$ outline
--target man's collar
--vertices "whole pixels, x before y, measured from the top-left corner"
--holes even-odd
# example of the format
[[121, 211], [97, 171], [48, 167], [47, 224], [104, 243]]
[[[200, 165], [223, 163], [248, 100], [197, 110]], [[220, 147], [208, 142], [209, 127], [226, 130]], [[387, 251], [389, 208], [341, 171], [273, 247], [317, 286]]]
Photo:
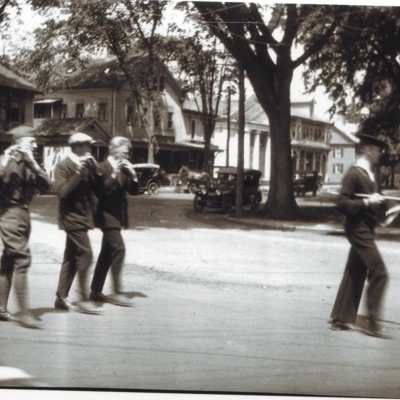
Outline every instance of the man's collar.
[[110, 154], [107, 159], [113, 168], [116, 169], [117, 167], [117, 160], [115, 160]]
[[375, 181], [374, 173], [372, 171], [371, 163], [367, 159], [360, 157], [362, 158], [358, 158], [355, 163], [355, 166], [359, 167], [365, 170], [369, 176], [372, 181]]
[[80, 157], [74, 153], [72, 152], [68, 153], [68, 155], [69, 159], [79, 166], [80, 164]]

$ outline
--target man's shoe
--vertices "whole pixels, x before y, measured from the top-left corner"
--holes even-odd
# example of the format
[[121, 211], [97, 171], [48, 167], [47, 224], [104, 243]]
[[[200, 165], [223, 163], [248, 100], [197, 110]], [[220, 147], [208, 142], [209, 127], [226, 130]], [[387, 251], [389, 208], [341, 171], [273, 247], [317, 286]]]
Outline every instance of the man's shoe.
[[382, 328], [379, 324], [367, 322], [367, 325], [361, 328], [361, 332], [369, 336], [385, 339], [392, 339], [392, 336], [384, 332]]
[[86, 300], [78, 302], [78, 312], [84, 313], [87, 314], [95, 314], [97, 315], [102, 313], [102, 310], [98, 307], [94, 306], [90, 301]]
[[115, 294], [108, 295], [107, 298], [109, 302], [115, 305], [127, 307], [133, 307], [133, 303], [125, 296], [119, 293], [115, 293]]
[[10, 314], [8, 310], [4, 308], [0, 308], [0, 321], [15, 321], [15, 318]]
[[38, 329], [42, 327], [42, 325], [41, 321], [33, 317], [31, 314], [27, 313], [21, 313], [17, 318], [16, 320], [21, 326], [32, 329]]
[[89, 299], [95, 302], [99, 302], [103, 303], [108, 302], [108, 298], [101, 292], [91, 291], [90, 296], [89, 294]]
[[335, 331], [348, 330], [354, 330], [355, 328], [353, 324], [343, 322], [339, 320], [332, 320], [331, 324], [330, 329]]
[[57, 297], [55, 301], [54, 306], [57, 309], [67, 311], [72, 310], [73, 308], [72, 304], [66, 299], [68, 298], [61, 297]]

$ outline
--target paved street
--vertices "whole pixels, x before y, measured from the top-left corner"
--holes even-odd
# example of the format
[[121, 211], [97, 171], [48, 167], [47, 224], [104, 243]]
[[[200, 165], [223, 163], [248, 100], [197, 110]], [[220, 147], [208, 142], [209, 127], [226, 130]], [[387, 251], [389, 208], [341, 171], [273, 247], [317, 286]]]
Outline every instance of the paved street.
[[[327, 323], [346, 260], [349, 246], [344, 237], [320, 235], [314, 233], [269, 231], [234, 225], [214, 211], [206, 210], [201, 214], [194, 214], [191, 202], [193, 196], [186, 194], [160, 194], [152, 197], [147, 195], [130, 198], [131, 228], [123, 233], [128, 247], [123, 286], [136, 307], [126, 308], [105, 304], [103, 315], [97, 316], [56, 311], [53, 306], [66, 234], [58, 229], [55, 223], [57, 200], [53, 197], [42, 196], [36, 199], [32, 209], [33, 222], [31, 244], [33, 264], [29, 274], [31, 309], [43, 321], [44, 330], [28, 330], [12, 323], [0, 323], [0, 364], [23, 369], [41, 381], [55, 387], [246, 392], [281, 394], [305, 394], [400, 398], [398, 375], [400, 364], [400, 299], [399, 249], [396, 242], [378, 241], [391, 277], [385, 309], [386, 329], [394, 336], [393, 340], [376, 339], [357, 332], [332, 332]], [[97, 230], [90, 233], [95, 256], [100, 248], [101, 232]], [[10, 312], [16, 311], [15, 296], [11, 293]], [[69, 299], [78, 300], [75, 285]]]

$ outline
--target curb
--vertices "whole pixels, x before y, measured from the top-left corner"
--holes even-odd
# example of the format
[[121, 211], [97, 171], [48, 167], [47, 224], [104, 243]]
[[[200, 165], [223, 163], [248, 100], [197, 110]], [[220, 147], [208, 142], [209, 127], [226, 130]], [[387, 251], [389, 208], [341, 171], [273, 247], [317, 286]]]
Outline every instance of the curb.
[[[277, 221], [263, 221], [251, 219], [237, 219], [234, 217], [228, 216], [224, 216], [225, 219], [236, 224], [247, 226], [251, 226], [259, 229], [280, 231], [285, 232], [292, 232], [296, 231], [303, 232], [309, 232], [322, 235], [341, 236], [345, 236], [345, 232], [343, 228], [335, 227], [333, 223], [331, 227], [327, 224], [310, 224], [309, 226], [305, 225], [281, 222]], [[400, 240], [400, 228], [393, 228], [387, 232], [382, 230], [386, 228], [378, 228], [376, 232], [376, 239], [379, 240], [396, 239]]]

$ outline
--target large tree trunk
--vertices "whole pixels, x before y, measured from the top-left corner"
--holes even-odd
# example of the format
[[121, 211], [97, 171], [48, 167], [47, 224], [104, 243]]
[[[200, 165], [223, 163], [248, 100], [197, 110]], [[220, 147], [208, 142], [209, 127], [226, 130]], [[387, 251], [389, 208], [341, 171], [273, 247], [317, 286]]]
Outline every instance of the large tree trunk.
[[[268, 216], [275, 219], [286, 220], [296, 219], [299, 215], [299, 209], [296, 203], [292, 183], [293, 176], [291, 154], [291, 137], [290, 133], [291, 119], [290, 96], [290, 88], [293, 72], [290, 68], [286, 68], [283, 66], [277, 68], [273, 88], [269, 85], [264, 76], [257, 76], [261, 73], [255, 70], [248, 74], [250, 80], [254, 88], [257, 97], [268, 117], [270, 126], [271, 148], [271, 167], [269, 191], [265, 208], [268, 212]], [[282, 58], [280, 61], [282, 66], [290, 64]]]
[[291, 133], [290, 135], [291, 119], [290, 86], [292, 75], [292, 71], [284, 71], [282, 68], [278, 73], [276, 85], [278, 96], [278, 106], [275, 114], [268, 115], [270, 124], [271, 148], [271, 168], [270, 185], [266, 208], [271, 216], [276, 219], [289, 220], [297, 218], [299, 214], [299, 210], [294, 195], [292, 182], [293, 176], [291, 153]]

